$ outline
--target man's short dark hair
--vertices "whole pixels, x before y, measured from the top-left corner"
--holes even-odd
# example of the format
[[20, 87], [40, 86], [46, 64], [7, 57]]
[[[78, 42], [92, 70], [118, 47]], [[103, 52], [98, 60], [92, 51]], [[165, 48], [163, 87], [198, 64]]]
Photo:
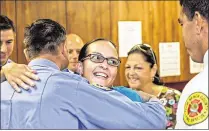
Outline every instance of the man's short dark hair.
[[79, 55], [78, 60], [80, 61], [88, 55], [87, 52], [89, 45], [95, 42], [100, 41], [107, 41], [111, 43], [112, 43], [112, 44], [116, 49], [116, 45], [111, 41], [107, 39], [103, 38], [98, 38], [93, 40], [89, 42], [88, 42], [85, 44], [84, 45], [81, 49]]
[[38, 56], [39, 55], [41, 51], [45, 53], [56, 53], [57, 51], [57, 46], [64, 42], [66, 39], [66, 31], [64, 27], [58, 23], [50, 19], [38, 19], [29, 26], [25, 28], [24, 41], [25, 47], [29, 56], [29, 58], [33, 58]]
[[185, 13], [189, 20], [192, 20], [194, 16], [196, 10], [197, 11], [208, 21], [208, 14], [209, 2], [208, 2], [209, 0], [180, 0], [180, 4], [183, 8], [183, 12]]
[[14, 32], [15, 32], [15, 28], [12, 20], [7, 17], [8, 16], [0, 15], [0, 30], [7, 30], [12, 29], [13, 31]]

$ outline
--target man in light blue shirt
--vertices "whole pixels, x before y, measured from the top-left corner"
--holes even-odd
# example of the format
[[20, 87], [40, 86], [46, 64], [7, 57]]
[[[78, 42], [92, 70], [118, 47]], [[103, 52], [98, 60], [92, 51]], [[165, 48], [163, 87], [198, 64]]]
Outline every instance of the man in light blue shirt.
[[66, 33], [64, 28], [56, 22], [48, 19], [39, 19], [26, 28], [24, 41], [26, 58], [31, 60], [28, 66], [37, 71], [37, 74], [40, 80], [36, 82], [36, 87], [32, 88], [28, 91], [22, 90], [21, 94], [14, 91], [7, 81], [1, 83], [1, 129], [165, 129], [166, 121], [165, 111], [163, 107], [157, 99], [152, 98], [146, 103], [134, 102], [120, 93], [114, 90], [108, 90], [94, 86], [89, 85], [87, 80], [75, 74], [59, 71], [66, 68], [68, 64], [67, 53], [65, 46]]
[[[31, 80], [29, 78], [31, 78], [35, 80], [37, 80], [35, 75], [32, 73], [35, 73], [36, 72], [29, 69], [29, 68], [25, 66], [20, 64], [18, 65], [8, 58], [12, 55], [15, 43], [15, 26], [12, 20], [8, 18], [8, 17], [4, 15], [0, 15], [0, 44], [1, 56], [0, 60], [1, 60], [0, 66], [1, 80], [2, 83], [6, 78], [9, 78], [9, 81], [12, 85], [14, 89], [19, 90], [18, 86], [16, 85], [20, 85], [25, 89], [27, 89], [28, 88], [26, 84], [32, 85], [31, 82]], [[9, 72], [11, 72], [11, 74], [16, 73], [17, 75], [10, 77], [4, 74]], [[6, 73], [5, 71], [6, 68]], [[12, 68], [12, 72], [11, 70]], [[30, 77], [28, 78], [26, 77]]]

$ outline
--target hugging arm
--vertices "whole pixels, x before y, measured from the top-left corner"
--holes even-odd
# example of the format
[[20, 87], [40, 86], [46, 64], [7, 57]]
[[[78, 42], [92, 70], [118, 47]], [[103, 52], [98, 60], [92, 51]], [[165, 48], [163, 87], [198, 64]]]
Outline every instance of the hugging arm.
[[26, 65], [22, 64], [18, 64], [13, 62], [11, 63], [9, 63], [2, 67], [1, 72], [1, 83], [6, 80], [10, 83], [10, 84], [17, 92], [21, 92], [21, 89], [17, 86], [20, 86], [25, 89], [29, 89], [29, 86], [35, 86], [35, 85], [33, 81], [35, 80], [39, 80], [38, 76], [34, 73], [36, 73], [36, 71], [31, 69], [31, 68]]

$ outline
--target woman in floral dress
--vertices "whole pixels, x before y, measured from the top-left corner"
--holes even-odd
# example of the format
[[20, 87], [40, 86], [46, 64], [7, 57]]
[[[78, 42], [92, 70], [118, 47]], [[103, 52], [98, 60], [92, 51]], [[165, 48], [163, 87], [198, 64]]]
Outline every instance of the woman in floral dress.
[[177, 107], [180, 96], [181, 93], [177, 90], [169, 88], [163, 85], [163, 84], [160, 80], [160, 76], [159, 78], [157, 63], [155, 54], [150, 46], [146, 44], [136, 44], [128, 53], [128, 57], [125, 66], [125, 76], [130, 88], [150, 94], [155, 96], [159, 98], [164, 106], [165, 106], [167, 119], [168, 119], [167, 128], [168, 129], [172, 129], [175, 127], [176, 119], [176, 115]]

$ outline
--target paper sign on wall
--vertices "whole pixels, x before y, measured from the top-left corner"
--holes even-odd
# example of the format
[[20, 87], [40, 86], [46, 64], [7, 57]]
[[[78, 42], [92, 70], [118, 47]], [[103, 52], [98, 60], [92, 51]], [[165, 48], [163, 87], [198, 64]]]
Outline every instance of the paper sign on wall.
[[142, 26], [141, 21], [119, 21], [118, 24], [118, 32], [119, 48], [119, 57], [127, 57], [127, 54], [130, 49], [135, 45], [137, 44], [141, 44], [142, 42]]
[[180, 75], [180, 43], [178, 42], [163, 42], [159, 44], [159, 49], [160, 65], [160, 75], [161, 77], [172, 76], [176, 76]]
[[191, 75], [193, 73], [198, 73], [202, 71], [204, 66], [204, 64], [200, 63], [193, 62], [190, 56], [189, 60], [190, 58], [190, 71]]

